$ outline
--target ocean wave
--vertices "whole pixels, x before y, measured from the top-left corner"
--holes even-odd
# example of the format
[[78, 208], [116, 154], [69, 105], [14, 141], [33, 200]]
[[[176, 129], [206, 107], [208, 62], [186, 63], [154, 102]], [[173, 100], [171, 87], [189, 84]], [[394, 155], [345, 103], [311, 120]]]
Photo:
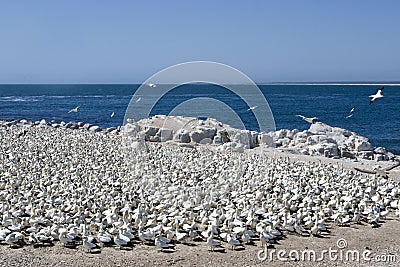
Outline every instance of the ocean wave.
[[6, 96], [0, 97], [0, 101], [5, 102], [32, 102], [43, 101], [47, 99], [67, 99], [92, 98], [114, 98], [129, 97], [131, 96], [119, 95], [68, 95], [58, 95], [48, 96], [42, 95], [40, 96]]
[[34, 96], [36, 97], [31, 96], [27, 97], [15, 96], [9, 96], [5, 97], [0, 97], [0, 101], [5, 102], [34, 102], [43, 101], [43, 99], [41, 99], [41, 97]]
[[110, 98], [121, 97], [125, 97], [125, 95], [72, 95], [54, 95], [52, 96], [45, 96], [48, 98], [61, 98], [59, 99], [66, 98]]

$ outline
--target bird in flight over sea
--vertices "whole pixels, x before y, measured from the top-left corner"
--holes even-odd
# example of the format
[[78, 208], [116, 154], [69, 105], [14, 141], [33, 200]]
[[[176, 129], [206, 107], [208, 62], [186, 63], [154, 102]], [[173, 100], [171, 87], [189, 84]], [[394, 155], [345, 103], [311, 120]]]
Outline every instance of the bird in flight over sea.
[[136, 101], [136, 103], [140, 102], [142, 98], [140, 96]]
[[156, 88], [157, 86], [158, 85], [154, 84], [151, 83], [146, 85], [151, 88]]
[[114, 117], [115, 113], [116, 112], [112, 112], [110, 116], [112, 119]]
[[355, 114], [352, 113], [347, 116], [346, 117], [346, 118], [350, 118]]
[[81, 106], [80, 105], [76, 107], [77, 108], [71, 109], [68, 113], [68, 114], [73, 112], [77, 113], [79, 109]]
[[380, 87], [382, 88], [378, 89], [375, 95], [370, 95], [369, 97], [371, 98], [370, 103], [370, 104], [374, 103], [377, 99], [385, 97], [382, 94], [382, 93], [384, 89], [384, 87]]
[[248, 111], [256, 109], [258, 106], [253, 106], [248, 109], [246, 110]]
[[354, 114], [353, 113], [355, 109], [354, 106], [350, 111], [349, 115], [345, 117], [347, 118], [351, 118]]
[[303, 119], [303, 120], [312, 124], [315, 123], [316, 120], [320, 120], [319, 118], [315, 117], [309, 118], [302, 115], [295, 115], [297, 116]]

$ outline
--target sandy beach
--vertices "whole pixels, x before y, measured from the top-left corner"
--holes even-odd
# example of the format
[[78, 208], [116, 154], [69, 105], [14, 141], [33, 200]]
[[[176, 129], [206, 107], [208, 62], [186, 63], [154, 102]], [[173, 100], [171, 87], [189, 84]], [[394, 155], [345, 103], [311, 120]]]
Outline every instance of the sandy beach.
[[[372, 170], [392, 166], [394, 162], [386, 161], [335, 159], [318, 156], [296, 155], [270, 148], [248, 150], [244, 153], [218, 152], [210, 146], [198, 146], [194, 148], [184, 148], [171, 144], [147, 143], [149, 152], [126, 151], [126, 145], [135, 140], [130, 137], [85, 130], [55, 129], [50, 127], [26, 127], [14, 125], [1, 127], [1, 178], [0, 182], [1, 220], [0, 230], [11, 229], [7, 234], [20, 232], [21, 236], [10, 249], [10, 240], [0, 239], [0, 266], [266, 266], [315, 266], [315, 260], [309, 259], [288, 260], [288, 251], [314, 250], [318, 259], [323, 250], [358, 251], [360, 260], [330, 259], [327, 253], [319, 264], [326, 266], [395, 266], [400, 259], [400, 242], [399, 211], [394, 205], [399, 198], [400, 168], [391, 170], [387, 178], [355, 171], [354, 167]], [[319, 211], [318, 219], [326, 230], [318, 230], [311, 235], [312, 227], [304, 226], [304, 232], [285, 230], [286, 216], [295, 217], [302, 201], [296, 201], [291, 191], [281, 187], [287, 182], [287, 187], [309, 190], [316, 204], [310, 204], [310, 218]], [[272, 253], [272, 259], [260, 260], [259, 253], [263, 248], [258, 232], [247, 245], [243, 240], [234, 250], [221, 234], [231, 235], [235, 226], [245, 228], [237, 231], [242, 239], [245, 230], [271, 232], [272, 226], [282, 234], [270, 236], [267, 252], [283, 250], [287, 252], [281, 259]], [[95, 236], [104, 229], [112, 238], [122, 233], [121, 229], [135, 236], [119, 250], [112, 240], [103, 248]], [[358, 222], [353, 222], [355, 207], [369, 204], [381, 205], [381, 211], [364, 210]], [[171, 228], [173, 232], [167, 249], [163, 252], [154, 240], [158, 236], [167, 236]], [[210, 234], [215, 221], [218, 228], [213, 239], [222, 244], [214, 249], [200, 233]], [[90, 254], [82, 244], [82, 236], [94, 237], [92, 242], [97, 246]], [[339, 199], [350, 195], [353, 186], [360, 195], [349, 200], [347, 208], [340, 207], [347, 203]], [[32, 241], [31, 237], [39, 233], [46, 233], [49, 242]], [[346, 246], [338, 248], [339, 239], [346, 240]], [[144, 241], [139, 235], [154, 233]], [[337, 198], [338, 202], [333, 205], [326, 203]], [[323, 193], [329, 194], [326, 201], [318, 201], [324, 198]], [[291, 203], [297, 207], [286, 208], [287, 203]], [[71, 238], [70, 242], [62, 241], [62, 237]], [[294, 225], [306, 223], [302, 218]], [[249, 216], [254, 223], [245, 222]], [[179, 231], [183, 240], [177, 241]], [[259, 214], [250, 216], [249, 210]], [[282, 192], [274, 191], [277, 185]], [[195, 232], [194, 240], [188, 237]], [[342, 208], [342, 215], [335, 215]], [[361, 256], [367, 250], [367, 258]], [[363, 203], [366, 198], [373, 202]], [[379, 217], [372, 220], [371, 214]], [[387, 210], [389, 214], [379, 215]], [[276, 183], [271, 177], [281, 182]]]

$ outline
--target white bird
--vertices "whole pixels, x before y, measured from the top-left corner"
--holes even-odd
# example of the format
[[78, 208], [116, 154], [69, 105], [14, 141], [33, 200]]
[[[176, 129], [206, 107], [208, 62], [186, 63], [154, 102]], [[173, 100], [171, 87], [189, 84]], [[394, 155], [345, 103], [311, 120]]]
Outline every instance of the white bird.
[[182, 242], [185, 237], [186, 237], [186, 233], [182, 232], [179, 232], [178, 227], [176, 227], [175, 236], [176, 234], [176, 239], [178, 242]]
[[261, 246], [267, 246], [269, 241], [270, 241], [269, 237], [264, 234], [265, 233], [260, 233], [260, 238]]
[[384, 87], [380, 87], [382, 88], [378, 89], [375, 95], [372, 95], [368, 96], [372, 99], [370, 99], [370, 103], [368, 104], [370, 104], [374, 103], [377, 99], [385, 97], [382, 94], [382, 93], [384, 89]]
[[161, 252], [162, 251], [164, 250], [162, 249], [167, 249], [169, 248], [169, 244], [163, 241], [160, 237], [161, 236], [159, 236], [155, 238], [155, 245], [159, 247]]
[[212, 231], [207, 239], [207, 244], [211, 247], [211, 251], [213, 252], [215, 247], [217, 247], [221, 245], [219, 242], [213, 239], [213, 233]]
[[140, 96], [135, 102], [137, 103], [141, 101], [142, 98]]
[[112, 119], [114, 117], [115, 113], [116, 112], [112, 112], [110, 116]]
[[38, 243], [38, 239], [36, 238], [34, 233], [30, 233], [29, 237], [28, 238], [29, 244], [33, 246], [34, 246]]
[[125, 246], [127, 246], [128, 243], [127, 240], [123, 239], [119, 236], [114, 236], [113, 240], [114, 242], [118, 247], [120, 249]]
[[96, 246], [95, 244], [89, 241], [87, 236], [84, 236], [82, 237], [83, 241], [83, 245], [87, 250], [88, 253], [91, 253], [91, 250], [95, 248]]
[[150, 83], [146, 85], [151, 88], [155, 88], [158, 86], [155, 84]]
[[77, 108], [71, 109], [68, 113], [68, 114], [73, 112], [76, 113], [80, 110], [78, 109], [82, 106], [78, 105], [80, 106], [75, 107]]
[[309, 118], [302, 115], [295, 115], [297, 116], [303, 119], [303, 120], [312, 124], [317, 120], [321, 120], [319, 118], [315, 117]]
[[252, 106], [248, 108], [247, 111], [253, 110], [257, 108], [259, 106]]
[[101, 246], [105, 246], [103, 245], [108, 244], [111, 242], [112, 238], [111, 236], [104, 232], [104, 230], [102, 230], [98, 233], [97, 237], [97, 241], [100, 242]]
[[231, 237], [231, 234], [228, 234], [227, 236], [227, 240], [228, 244], [232, 245], [231, 246], [231, 249], [234, 250], [236, 246], [240, 246], [241, 245], [240, 241], [236, 238], [236, 234], [233, 234]]
[[353, 113], [355, 109], [354, 106], [350, 111], [349, 115], [345, 117], [347, 118], [351, 118], [354, 114]]
[[74, 242], [73, 238], [71, 236], [67, 235], [67, 233], [66, 229], [60, 229], [60, 233], [59, 238], [60, 242], [63, 243], [63, 246], [66, 246]]
[[18, 233], [20, 235], [16, 235], [18, 234], [14, 232], [12, 233], [7, 236], [6, 235], [5, 242], [10, 245], [10, 247], [20, 244], [20, 240], [22, 239], [21, 235]]

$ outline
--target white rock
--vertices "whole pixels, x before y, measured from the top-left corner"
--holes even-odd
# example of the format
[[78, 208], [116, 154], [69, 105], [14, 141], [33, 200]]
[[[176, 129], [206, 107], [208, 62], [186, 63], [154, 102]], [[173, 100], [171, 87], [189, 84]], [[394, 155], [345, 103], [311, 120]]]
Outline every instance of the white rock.
[[324, 134], [328, 132], [332, 132], [332, 127], [326, 124], [320, 122], [316, 122], [316, 123], [310, 125], [309, 132], [316, 134]]
[[338, 148], [336, 144], [330, 143], [320, 143], [310, 146], [309, 147], [309, 153], [312, 155], [322, 155], [327, 157], [331, 157], [338, 156]]
[[191, 142], [198, 143], [199, 143], [205, 138], [207, 137], [205, 136], [204, 132], [200, 131], [192, 131], [194, 132], [190, 132], [189, 137], [190, 135]]
[[222, 141], [222, 137], [220, 135], [216, 135], [215, 137], [214, 135], [213, 143], [219, 145], [223, 143]]
[[159, 129], [158, 127], [153, 126], [152, 126], [145, 127], [145, 131], [144, 129], [146, 136], [147, 137], [154, 136], [158, 133]]
[[245, 148], [250, 148], [251, 146], [250, 147], [251, 136], [250, 131], [246, 130], [236, 130], [238, 131], [234, 131], [231, 135], [230, 133], [230, 138], [232, 142], [237, 143], [244, 145]]
[[157, 133], [157, 134], [155, 135], [159, 137], [161, 142], [164, 142], [172, 139], [173, 135], [173, 131], [170, 129], [164, 128], [160, 128]]
[[121, 129], [123, 134], [126, 135], [132, 136], [136, 136], [140, 129], [140, 126], [136, 124], [132, 124], [130, 123], [122, 127], [122, 129]]
[[269, 147], [274, 147], [275, 145], [274, 141], [271, 135], [270, 135], [266, 133], [262, 133], [258, 136], [259, 138], [258, 144], [259, 143], [261, 145]]
[[197, 129], [198, 131], [203, 132], [203, 134], [205, 137], [206, 138], [212, 139], [215, 135], [217, 131], [216, 128], [212, 127], [210, 127], [198, 126]]
[[190, 143], [190, 140], [189, 131], [182, 129], [175, 135], [174, 140], [178, 141], [180, 143]]
[[361, 140], [356, 140], [355, 145], [355, 150], [360, 151], [371, 151], [372, 149], [372, 145], [368, 142]]
[[294, 129], [292, 130], [288, 132], [287, 131], [287, 135], [286, 137], [290, 139], [294, 139], [294, 138], [299, 131], [296, 129]]

